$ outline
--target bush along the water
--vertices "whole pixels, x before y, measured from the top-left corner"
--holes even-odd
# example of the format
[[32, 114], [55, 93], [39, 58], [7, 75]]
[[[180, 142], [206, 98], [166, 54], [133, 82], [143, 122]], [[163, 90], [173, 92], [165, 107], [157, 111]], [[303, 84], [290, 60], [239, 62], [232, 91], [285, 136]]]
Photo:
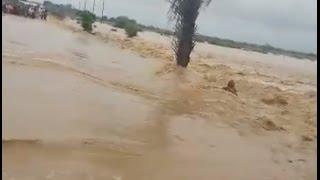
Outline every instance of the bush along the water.
[[114, 18], [110, 18], [110, 20], [114, 26], [120, 28], [124, 29], [128, 37], [132, 37], [137, 36], [137, 33], [141, 31], [142, 31], [142, 29], [140, 25], [133, 19], [131, 19], [125, 16], [121, 16]]
[[90, 32], [91, 33], [93, 28], [92, 25], [95, 21], [96, 18], [94, 14], [88, 11], [83, 11], [83, 13], [82, 11], [80, 15], [81, 19], [81, 25], [84, 31]]
[[125, 16], [118, 16], [120, 17], [113, 18], [113, 22], [114, 26], [119, 28], [126, 29], [124, 28], [131, 24], [136, 24], [136, 21]]
[[125, 27], [125, 31], [127, 35], [129, 38], [132, 37], [137, 36], [138, 30], [139, 32], [139, 27], [135, 24], [127, 24]]

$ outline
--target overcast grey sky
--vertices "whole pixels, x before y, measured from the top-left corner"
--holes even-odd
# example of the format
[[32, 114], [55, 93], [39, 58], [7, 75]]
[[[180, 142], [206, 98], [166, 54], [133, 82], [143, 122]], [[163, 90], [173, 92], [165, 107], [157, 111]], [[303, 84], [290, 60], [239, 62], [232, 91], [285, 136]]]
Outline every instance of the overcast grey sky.
[[[211, 5], [202, 11], [198, 19], [199, 33], [239, 41], [261, 44], [270, 44], [274, 46], [292, 50], [296, 50], [306, 52], [316, 52], [317, 45], [316, 41], [317, 37], [317, 0], [279, 0], [275, 1], [267, 0], [212, 0]], [[173, 25], [168, 23], [167, 18], [168, 3], [164, 0], [105, 0], [105, 15], [115, 17], [115, 16], [124, 15], [135, 19], [140, 23], [148, 25], [153, 25], [165, 28], [169, 28]], [[86, 0], [51, 0], [56, 3], [71, 3], [74, 7], [79, 7], [79, 1], [81, 1], [81, 8]], [[96, 0], [96, 4], [95, 13], [101, 16], [102, 0]], [[94, 0], [87, 0], [87, 8], [92, 10], [92, 5]]]

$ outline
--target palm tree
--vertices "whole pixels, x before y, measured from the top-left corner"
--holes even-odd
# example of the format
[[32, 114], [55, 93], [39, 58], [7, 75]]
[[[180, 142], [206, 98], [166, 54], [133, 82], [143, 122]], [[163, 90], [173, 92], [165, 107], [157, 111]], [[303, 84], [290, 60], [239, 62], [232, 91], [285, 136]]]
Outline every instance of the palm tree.
[[174, 32], [175, 37], [173, 43], [173, 49], [175, 53], [177, 64], [183, 67], [187, 67], [190, 60], [190, 55], [195, 45], [195, 38], [194, 40], [196, 29], [197, 29], [196, 24], [196, 20], [199, 14], [201, 7], [205, 7], [210, 4], [211, 0], [167, 0], [170, 4], [169, 15], [169, 21], [176, 21], [175, 28], [175, 34]]

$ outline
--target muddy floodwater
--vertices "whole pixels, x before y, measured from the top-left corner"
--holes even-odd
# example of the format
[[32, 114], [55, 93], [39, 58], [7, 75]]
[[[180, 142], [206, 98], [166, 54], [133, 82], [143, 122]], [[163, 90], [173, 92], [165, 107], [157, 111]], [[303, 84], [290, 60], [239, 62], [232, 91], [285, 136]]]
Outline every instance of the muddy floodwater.
[[[42, 180], [46, 179], [65, 180], [208, 180], [216, 179], [236, 180], [316, 180], [316, 88], [314, 71], [304, 72], [294, 79], [281, 79], [282, 75], [276, 77], [252, 73], [243, 69], [239, 72], [226, 65], [220, 64], [221, 58], [213, 65], [195, 61], [187, 70], [171, 67], [169, 62], [158, 57], [159, 52], [150, 53], [150, 46], [135, 48], [143, 39], [124, 40], [120, 38], [118, 42], [107, 41], [101, 37], [70, 29], [49, 18], [48, 22], [6, 15], [2, 19], [2, 155], [3, 159], [2, 178], [10, 180]], [[239, 95], [235, 96], [221, 88], [230, 78], [235, 79]], [[305, 67], [312, 68], [314, 62], [293, 59], [293, 61], [305, 63]], [[127, 49], [125, 44], [118, 43], [136, 43]], [[149, 53], [142, 53], [145, 47]]]

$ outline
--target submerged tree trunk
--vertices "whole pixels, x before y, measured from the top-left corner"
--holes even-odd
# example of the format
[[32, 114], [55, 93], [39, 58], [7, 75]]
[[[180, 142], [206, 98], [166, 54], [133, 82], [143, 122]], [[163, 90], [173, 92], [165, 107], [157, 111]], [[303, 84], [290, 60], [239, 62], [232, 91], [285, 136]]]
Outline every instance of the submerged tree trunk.
[[183, 67], [187, 67], [187, 66], [190, 61], [190, 57], [191, 51], [190, 46], [188, 42], [189, 41], [181, 41], [179, 44], [178, 51], [177, 49], [176, 57], [177, 65], [179, 65]]
[[185, 22], [184, 24], [183, 22], [183, 27], [179, 30], [181, 34], [177, 39], [178, 45], [177, 43], [176, 58], [177, 64], [183, 67], [187, 67], [187, 66], [190, 61], [190, 55], [193, 49], [195, 44], [193, 39], [193, 35], [195, 30], [195, 25], [196, 24], [192, 23]]
[[175, 29], [175, 38], [173, 42], [173, 49], [175, 53], [177, 63], [179, 66], [186, 67], [190, 61], [190, 55], [195, 45], [195, 41], [194, 39], [196, 28], [196, 20], [199, 14], [200, 9], [203, 4], [208, 5], [212, 0], [168, 0], [171, 4], [170, 9], [171, 16], [171, 20], [176, 20]]

